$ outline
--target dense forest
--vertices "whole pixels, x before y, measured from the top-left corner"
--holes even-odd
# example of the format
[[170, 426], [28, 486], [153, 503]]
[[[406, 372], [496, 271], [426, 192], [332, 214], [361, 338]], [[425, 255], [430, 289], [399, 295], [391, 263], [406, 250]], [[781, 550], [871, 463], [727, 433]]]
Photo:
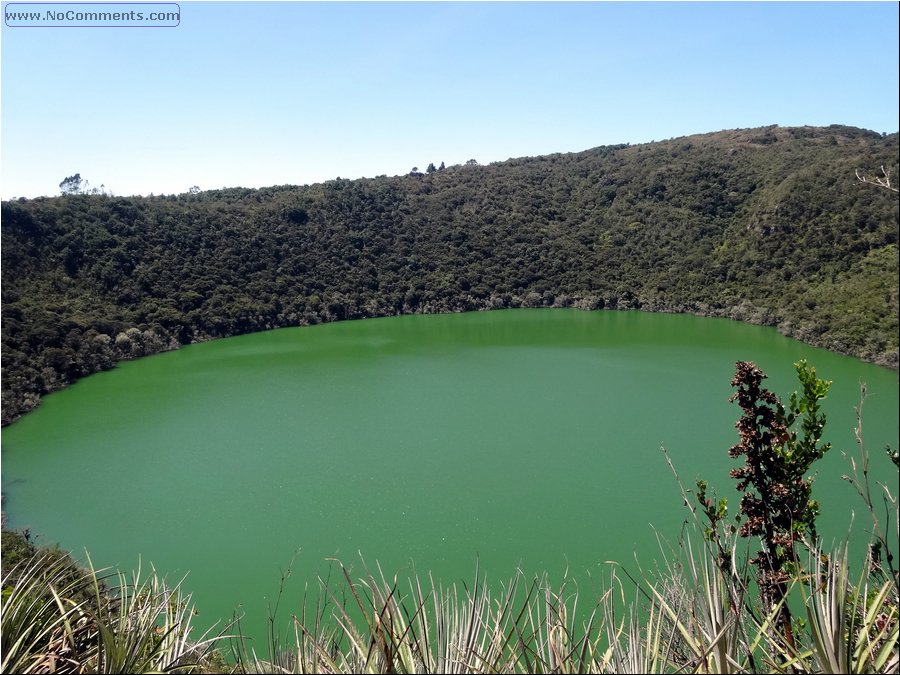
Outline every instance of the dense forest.
[[857, 182], [854, 170], [898, 172], [898, 133], [886, 136], [848, 126], [729, 130], [640, 145], [605, 146], [583, 152], [516, 159], [484, 166], [474, 162], [408, 175], [256, 189], [229, 189], [146, 197], [75, 194], [2, 203], [2, 422], [8, 424], [35, 406], [41, 396], [90, 373], [113, 367], [115, 362], [208, 339], [273, 328], [373, 316], [525, 306], [556, 306], [686, 312], [763, 323], [810, 343], [895, 368], [898, 363], [898, 200], [895, 193]]

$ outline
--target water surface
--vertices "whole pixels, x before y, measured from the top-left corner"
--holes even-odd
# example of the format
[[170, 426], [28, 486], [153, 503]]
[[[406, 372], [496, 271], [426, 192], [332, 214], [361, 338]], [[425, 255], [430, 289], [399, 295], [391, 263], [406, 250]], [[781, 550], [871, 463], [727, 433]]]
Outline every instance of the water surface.
[[797, 386], [792, 363], [806, 357], [834, 384], [826, 405], [832, 452], [821, 464], [814, 492], [824, 506], [820, 529], [827, 539], [843, 536], [855, 508], [859, 538], [867, 525], [860, 500], [840, 477], [849, 467], [841, 452], [856, 453], [853, 430], [861, 380], [869, 385], [864, 426], [876, 476], [891, 476], [881, 448], [898, 444], [898, 378], [896, 373], [785, 339], [772, 329], [682, 315], [562, 310], [514, 310], [498, 312], [387, 318], [272, 331], [211, 342], [128, 363], [47, 397], [39, 409], [3, 431], [3, 486], [10, 523], [77, 552], [89, 550], [96, 565], [136, 566], [139, 558], [176, 580], [186, 572], [204, 623], [230, 615], [240, 604], [248, 630], [261, 636], [266, 603], [277, 591], [280, 572], [300, 549], [284, 606], [293, 612], [304, 589], [334, 556], [360, 569], [358, 552], [388, 572], [430, 571], [445, 582], [471, 580], [477, 558], [492, 582], [508, 579], [517, 565], [529, 574], [547, 570], [557, 580], [568, 565], [589, 595], [607, 560], [652, 562], [658, 555], [655, 531], [675, 538], [686, 513], [659, 446], [666, 445], [687, 486], [703, 476], [724, 493], [730, 490], [728, 447], [736, 442], [737, 407], [728, 401], [735, 360], [754, 360], [770, 375], [769, 386], [784, 398]]

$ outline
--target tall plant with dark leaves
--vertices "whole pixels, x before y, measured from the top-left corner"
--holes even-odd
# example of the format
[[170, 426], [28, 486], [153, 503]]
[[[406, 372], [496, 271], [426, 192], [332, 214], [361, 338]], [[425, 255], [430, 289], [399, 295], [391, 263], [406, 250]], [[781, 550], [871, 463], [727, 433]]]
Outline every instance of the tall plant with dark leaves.
[[807, 475], [813, 463], [828, 451], [830, 444], [821, 442], [826, 419], [820, 404], [826, 396], [831, 383], [818, 378], [814, 369], [801, 359], [795, 366], [803, 391], [792, 393], [787, 410], [774, 393], [761, 385], [766, 376], [753, 362], [738, 362], [732, 385], [738, 390], [730, 399], [741, 407], [743, 414], [736, 425], [740, 440], [728, 452], [732, 458], [744, 457], [745, 465], [731, 470], [731, 476], [738, 481], [737, 489], [743, 493], [740, 504], [742, 520], [738, 533], [743, 537], [758, 537], [762, 548], [750, 562], [756, 566], [759, 590], [764, 606], [770, 611], [779, 606], [777, 624], [786, 641], [792, 645], [790, 609], [784, 600], [795, 559], [795, 544], [799, 541], [813, 542], [817, 537], [815, 526], [820, 504], [811, 497], [813, 477]]

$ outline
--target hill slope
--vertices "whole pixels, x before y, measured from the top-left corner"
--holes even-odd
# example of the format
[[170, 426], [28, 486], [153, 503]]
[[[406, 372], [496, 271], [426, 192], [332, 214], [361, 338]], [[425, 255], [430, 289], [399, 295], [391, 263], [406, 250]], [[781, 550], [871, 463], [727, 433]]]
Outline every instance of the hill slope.
[[836, 126], [725, 131], [636, 146], [607, 146], [579, 153], [510, 160], [488, 166], [457, 166], [426, 175], [331, 181], [309, 186], [211, 191], [195, 195], [140, 198], [71, 196], [2, 203], [2, 286], [3, 424], [31, 409], [45, 393], [121, 360], [200, 340], [277, 327], [368, 316], [520, 306], [563, 306], [693, 312], [769, 324], [805, 341], [896, 368], [898, 357], [898, 200], [896, 194], [856, 183], [854, 169], [873, 171], [883, 164], [897, 175], [898, 136]]

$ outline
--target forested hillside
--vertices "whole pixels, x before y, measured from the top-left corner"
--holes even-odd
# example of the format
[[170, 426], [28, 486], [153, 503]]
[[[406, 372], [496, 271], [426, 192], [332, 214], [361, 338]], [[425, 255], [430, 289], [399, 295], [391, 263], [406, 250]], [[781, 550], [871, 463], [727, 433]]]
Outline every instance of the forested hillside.
[[2, 203], [2, 421], [7, 424], [36, 405], [41, 395], [121, 360], [207, 339], [272, 328], [359, 317], [519, 306], [563, 306], [691, 312], [769, 324], [805, 341], [896, 368], [898, 360], [898, 194], [856, 182], [855, 169], [875, 173], [881, 165], [897, 176], [899, 138], [847, 127], [766, 128], [713, 133], [635, 146], [606, 146], [583, 152], [511, 160], [486, 166], [471, 163], [423, 174], [260, 189], [232, 189], [148, 198], [77, 195]]

